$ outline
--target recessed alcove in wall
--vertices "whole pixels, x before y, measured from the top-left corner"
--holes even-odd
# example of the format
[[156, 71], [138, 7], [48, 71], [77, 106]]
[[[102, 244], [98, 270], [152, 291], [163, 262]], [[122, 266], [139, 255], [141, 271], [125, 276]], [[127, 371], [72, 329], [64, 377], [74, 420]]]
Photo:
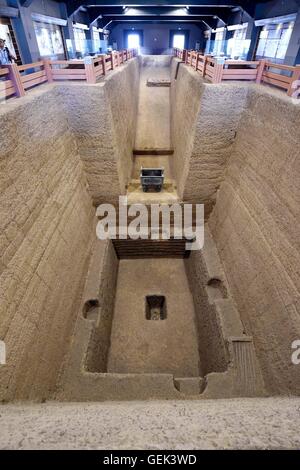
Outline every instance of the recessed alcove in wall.
[[218, 298], [227, 298], [228, 296], [226, 286], [225, 286], [223, 281], [217, 277], [213, 277], [208, 280], [206, 288], [208, 293], [208, 296], [215, 299]]
[[99, 306], [99, 302], [98, 299], [91, 299], [87, 301], [86, 301], [83, 307], [83, 317], [88, 320], [96, 320], [98, 313]]

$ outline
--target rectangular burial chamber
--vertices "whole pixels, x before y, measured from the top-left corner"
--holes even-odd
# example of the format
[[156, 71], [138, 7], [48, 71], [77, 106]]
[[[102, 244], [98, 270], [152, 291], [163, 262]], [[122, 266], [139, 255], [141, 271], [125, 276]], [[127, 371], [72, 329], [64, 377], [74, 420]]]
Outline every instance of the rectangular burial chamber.
[[[224, 298], [228, 293], [222, 270], [214, 273], [213, 286], [206, 289], [204, 283], [209, 284], [210, 275], [207, 254], [170, 257], [170, 247], [165, 257], [144, 258], [140, 243], [136, 245], [136, 253], [131, 249], [130, 256], [118, 258], [112, 241], [98, 241], [95, 245], [82, 303], [84, 314], [78, 317], [71, 349], [61, 378], [57, 399], [69, 400], [172, 398], [183, 398], [187, 396], [206, 398], [262, 394], [262, 384], [251, 338], [245, 336], [238, 315], [230, 298]], [[234, 343], [243, 347], [242, 360], [246, 357], [254, 375], [249, 379], [245, 363], [236, 362]], [[220, 293], [211, 293], [210, 289], [220, 289], [215, 280], [217, 275], [223, 286]], [[90, 318], [86, 311], [87, 304], [93, 313]], [[217, 256], [212, 247], [209, 257]], [[214, 259], [215, 267], [218, 260]]]

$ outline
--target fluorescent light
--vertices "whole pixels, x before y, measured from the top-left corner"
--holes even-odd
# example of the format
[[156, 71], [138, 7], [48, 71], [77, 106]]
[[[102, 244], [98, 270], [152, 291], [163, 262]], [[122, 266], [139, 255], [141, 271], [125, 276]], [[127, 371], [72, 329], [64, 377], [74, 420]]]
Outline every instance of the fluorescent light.
[[73, 23], [73, 27], [80, 29], [89, 30], [89, 27], [88, 26], [84, 24], [78, 23], [74, 22], [76, 23]]
[[273, 24], [284, 23], [294, 21], [296, 20], [296, 14], [292, 14], [288, 15], [282, 16], [277, 17], [261, 19], [259, 20], [255, 20], [255, 26], [263, 26], [269, 24]]
[[232, 31], [246, 28], [247, 26], [248, 28], [248, 22], [241, 24], [229, 25], [227, 28], [228, 31]]

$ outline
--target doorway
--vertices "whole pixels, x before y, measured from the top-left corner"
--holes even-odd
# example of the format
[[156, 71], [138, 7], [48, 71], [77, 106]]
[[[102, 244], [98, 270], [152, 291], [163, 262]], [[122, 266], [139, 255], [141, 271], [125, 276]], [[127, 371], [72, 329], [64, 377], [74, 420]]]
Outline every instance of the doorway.
[[125, 31], [124, 32], [124, 43], [126, 48], [131, 49], [136, 49], [140, 50], [140, 49], [143, 45], [143, 31], [141, 30], [127, 30]]
[[170, 32], [170, 36], [169, 47], [171, 48], [186, 49], [188, 48], [189, 40], [189, 31], [187, 30], [180, 30], [176, 29], [178, 30], [171, 30]]
[[185, 43], [185, 35], [183, 34], [174, 34], [173, 39], [173, 45], [172, 43], [173, 48], [184, 49]]

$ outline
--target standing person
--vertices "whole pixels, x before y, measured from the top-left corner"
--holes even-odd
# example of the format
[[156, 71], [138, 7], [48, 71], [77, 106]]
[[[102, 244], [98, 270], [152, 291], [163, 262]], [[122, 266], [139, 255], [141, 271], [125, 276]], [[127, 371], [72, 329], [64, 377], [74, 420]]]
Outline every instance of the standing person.
[[13, 62], [11, 61], [16, 61], [16, 59], [14, 55], [10, 52], [8, 48], [5, 44], [5, 39], [0, 39], [0, 65], [5, 65], [10, 64]]

